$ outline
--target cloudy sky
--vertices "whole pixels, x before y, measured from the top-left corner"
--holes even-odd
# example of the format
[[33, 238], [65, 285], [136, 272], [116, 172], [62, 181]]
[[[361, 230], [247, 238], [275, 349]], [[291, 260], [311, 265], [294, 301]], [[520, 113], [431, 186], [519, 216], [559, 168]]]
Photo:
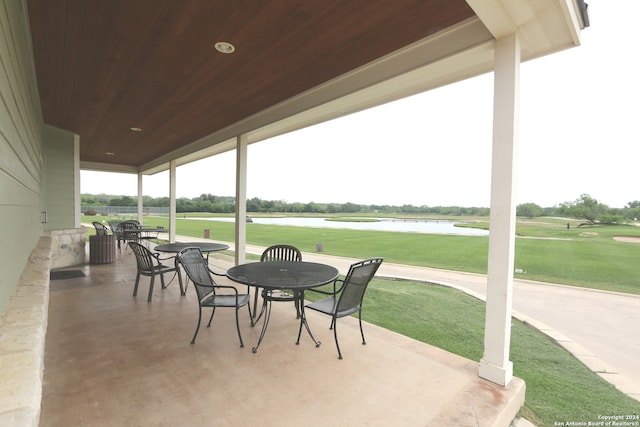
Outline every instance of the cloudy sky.
[[[493, 74], [482, 76], [249, 146], [248, 157], [248, 197], [295, 202], [323, 202], [373, 204], [447, 206], [490, 206]], [[573, 200], [585, 193], [612, 207], [624, 207], [629, 201], [640, 200], [640, 138], [639, 134], [640, 62], [637, 58], [638, 27], [636, 21], [640, 14], [640, 0], [589, 0], [590, 27], [582, 31], [582, 46], [522, 64], [518, 158], [517, 204], [531, 202], [547, 207]], [[192, 198], [204, 193], [225, 196], [235, 194], [235, 155], [234, 151], [177, 168], [177, 196]], [[137, 176], [83, 171], [81, 175], [81, 193], [111, 194], [116, 187], [122, 195], [136, 196]], [[144, 194], [156, 197], [168, 196], [168, 176], [167, 172], [143, 178]]]

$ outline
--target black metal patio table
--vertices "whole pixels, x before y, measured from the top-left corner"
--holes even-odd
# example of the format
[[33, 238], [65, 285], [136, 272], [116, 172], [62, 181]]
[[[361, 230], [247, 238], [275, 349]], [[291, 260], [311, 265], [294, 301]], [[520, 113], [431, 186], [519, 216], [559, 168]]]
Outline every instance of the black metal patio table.
[[[305, 290], [314, 288], [334, 281], [339, 275], [338, 270], [334, 267], [320, 263], [291, 261], [273, 261], [271, 262], [253, 262], [239, 265], [228, 269], [226, 276], [233, 281], [250, 286], [256, 287], [256, 293], [259, 287], [268, 290], [279, 290], [292, 291], [294, 295], [300, 302], [300, 320], [299, 331], [296, 344], [299, 344], [303, 324], [317, 348], [321, 343], [314, 338], [306, 319], [303, 302]], [[268, 325], [271, 312], [271, 301], [263, 300], [263, 309], [266, 310], [261, 332], [256, 346], [251, 349], [255, 354], [265, 334]]]
[[[140, 227], [126, 229], [124, 230], [125, 234], [129, 233], [135, 236], [135, 241], [140, 242], [138, 241], [145, 240], [147, 241], [155, 238], [157, 241], [159, 233], [167, 233], [170, 231], [162, 226], [154, 227], [150, 227], [138, 226]], [[155, 237], [152, 236], [155, 234]]]
[[158, 245], [154, 247], [154, 250], [161, 252], [169, 252], [176, 253], [188, 247], [198, 247], [201, 251], [201, 252], [209, 254], [211, 252], [226, 250], [229, 248], [229, 245], [220, 243], [210, 242], [181, 242], [179, 243], [171, 243]]

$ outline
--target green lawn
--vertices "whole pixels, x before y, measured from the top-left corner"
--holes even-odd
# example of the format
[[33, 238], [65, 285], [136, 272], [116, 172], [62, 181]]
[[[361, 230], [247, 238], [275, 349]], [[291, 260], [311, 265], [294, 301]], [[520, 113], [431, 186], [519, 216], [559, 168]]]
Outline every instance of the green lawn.
[[[587, 287], [636, 294], [640, 294], [640, 244], [614, 241], [615, 236], [640, 236], [640, 227], [630, 226], [577, 227], [578, 222], [573, 222], [570, 229], [565, 228], [567, 221], [549, 218], [537, 218], [531, 221], [519, 220], [517, 230], [515, 268], [524, 273], [517, 273], [516, 278]], [[322, 243], [325, 254], [365, 259], [374, 256], [382, 256], [388, 262], [486, 274], [489, 238], [485, 237], [331, 229], [263, 225], [247, 223], [247, 243], [268, 246], [275, 243], [286, 243], [294, 245], [307, 252], [315, 252], [317, 243]], [[177, 234], [203, 238], [203, 229], [209, 229], [212, 240], [234, 241], [234, 224], [226, 222], [189, 220], [181, 218], [177, 220]], [[145, 224], [168, 226], [168, 218], [146, 217]], [[84, 217], [85, 221], [106, 219], [102, 217]], [[487, 227], [486, 219], [474, 226]]]

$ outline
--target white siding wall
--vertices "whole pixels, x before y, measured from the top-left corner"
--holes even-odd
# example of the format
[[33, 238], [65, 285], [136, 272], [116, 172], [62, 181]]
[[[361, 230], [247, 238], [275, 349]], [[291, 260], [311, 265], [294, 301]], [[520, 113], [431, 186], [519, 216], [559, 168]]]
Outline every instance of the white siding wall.
[[5, 309], [31, 252], [41, 234], [40, 214], [43, 198], [43, 172], [42, 118], [38, 97], [26, 4], [25, 0], [2, 0], [0, 4], [0, 217], [1, 221], [0, 232], [0, 307], [0, 315]]
[[45, 196], [44, 209], [47, 213], [47, 223], [43, 225], [45, 230], [55, 230], [75, 228], [75, 212], [81, 209], [76, 205], [75, 194], [75, 187], [76, 177], [74, 153], [74, 134], [70, 132], [49, 126], [44, 126], [43, 134], [44, 144], [45, 171], [43, 180], [45, 184]]

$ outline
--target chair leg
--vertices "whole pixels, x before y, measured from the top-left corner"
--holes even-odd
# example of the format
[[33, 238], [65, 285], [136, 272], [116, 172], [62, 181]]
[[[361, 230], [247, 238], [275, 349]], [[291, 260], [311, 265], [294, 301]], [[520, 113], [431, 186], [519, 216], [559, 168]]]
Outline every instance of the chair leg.
[[334, 336], [335, 341], [339, 357], [340, 361], [341, 360], [343, 359], [339, 345], [338, 341], [337, 330], [337, 326], [335, 317], [334, 317], [332, 322], [333, 326]]
[[191, 344], [195, 344], [195, 340], [198, 333], [201, 321], [202, 313], [202, 309], [203, 308], [199, 307], [199, 316], [197, 326], [193, 337], [191, 341]]
[[164, 289], [166, 288], [166, 286], [164, 278], [164, 273], [160, 273], [161, 283], [161, 288]]
[[215, 313], [215, 306], [214, 308], [213, 306], [212, 311], [209, 321], [207, 325], [207, 327], [210, 327], [211, 324]]
[[153, 293], [154, 281], [155, 275], [151, 275], [149, 289], [148, 302], [151, 302]]
[[187, 290], [188, 286], [190, 280], [188, 276], [185, 279], [184, 286], [184, 290], [182, 295], [186, 295]]
[[244, 345], [241, 334], [239, 323], [239, 308], [240, 307], [236, 306], [235, 311], [236, 320], [236, 324], [238, 335], [240, 342], [240, 347], [242, 348], [245, 346]]
[[139, 286], [140, 273], [137, 273], [136, 278], [135, 284], [134, 287], [133, 295], [134, 297], [137, 296], [138, 284]]
[[179, 268], [177, 268], [176, 271], [178, 276], [180, 291], [181, 295], [186, 295], [186, 292], [183, 286], [182, 278], [181, 277], [181, 273]]
[[366, 343], [364, 335], [362, 326], [361, 311], [359, 311], [359, 323], [362, 340], [362, 344], [365, 345], [366, 345]]

